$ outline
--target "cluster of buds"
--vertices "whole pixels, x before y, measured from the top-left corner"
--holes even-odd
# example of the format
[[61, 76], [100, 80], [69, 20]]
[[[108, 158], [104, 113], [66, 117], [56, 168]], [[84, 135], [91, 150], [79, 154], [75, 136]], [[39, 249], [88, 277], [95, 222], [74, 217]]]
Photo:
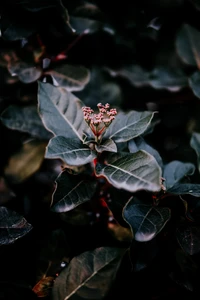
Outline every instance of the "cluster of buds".
[[108, 103], [104, 105], [100, 103], [96, 105], [98, 106], [99, 111], [98, 113], [94, 113], [94, 109], [93, 111], [90, 107], [84, 107], [82, 108], [84, 116], [84, 119], [88, 125], [91, 129], [94, 135], [97, 142], [100, 141], [106, 129], [112, 122], [115, 118], [115, 116], [117, 113], [116, 109], [110, 109], [110, 105]]

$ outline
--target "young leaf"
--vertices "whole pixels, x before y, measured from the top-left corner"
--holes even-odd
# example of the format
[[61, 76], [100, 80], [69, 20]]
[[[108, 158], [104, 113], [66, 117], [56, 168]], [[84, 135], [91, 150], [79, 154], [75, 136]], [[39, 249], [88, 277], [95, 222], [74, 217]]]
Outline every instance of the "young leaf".
[[69, 165], [74, 166], [86, 164], [92, 161], [96, 156], [95, 152], [81, 142], [80, 140], [76, 139], [68, 138], [61, 136], [57, 136], [53, 138], [52, 138], [49, 143], [46, 150], [45, 157], [54, 159], [55, 158], [59, 158], [66, 162]]
[[196, 151], [197, 157], [197, 162], [199, 171], [200, 173], [200, 133], [194, 132], [193, 132], [190, 142], [191, 147]]
[[183, 176], [191, 175], [193, 174], [195, 170], [195, 166], [191, 163], [184, 163], [180, 161], [175, 160], [169, 163], [164, 166], [163, 174], [163, 178], [165, 179], [166, 188], [168, 189], [170, 188], [180, 181], [185, 177]]
[[67, 171], [63, 171], [58, 177], [56, 180], [57, 187], [53, 195], [53, 204], [52, 211], [57, 212], [64, 212], [69, 211], [73, 209], [79, 205], [85, 202], [90, 200], [93, 195], [95, 191], [96, 184], [95, 182], [91, 180], [83, 179], [82, 177], [70, 175]]
[[105, 137], [112, 139], [117, 143], [118, 142], [125, 142], [140, 135], [145, 132], [145, 131], [148, 127], [154, 115], [154, 112], [145, 111], [141, 112], [135, 111], [131, 111], [128, 113], [119, 112], [116, 118], [108, 128], [105, 134]]
[[1, 206], [0, 209], [0, 245], [6, 245], [14, 243], [17, 239], [21, 238], [27, 234], [28, 233], [29, 233], [32, 228], [32, 225], [27, 222], [25, 218], [20, 215], [16, 212], [9, 209], [5, 207]]
[[69, 91], [79, 91], [83, 89], [85, 85], [89, 82], [90, 78], [90, 75], [89, 70], [82, 66], [78, 66], [71, 65], [67, 65], [69, 64], [58, 67], [44, 73], [52, 76], [56, 81], [58, 85], [65, 88]]
[[37, 283], [32, 289], [35, 294], [36, 294], [39, 299], [39, 297], [43, 298], [46, 297], [50, 295], [51, 291], [54, 281], [54, 277], [50, 276], [46, 277], [45, 277], [40, 280]]
[[177, 52], [184, 63], [188, 64], [200, 68], [200, 31], [193, 27], [188, 24], [184, 24], [181, 28], [177, 36], [176, 43]]
[[57, 300], [55, 299], [63, 300], [72, 299], [72, 298], [81, 300], [82, 299], [86, 299], [99, 300], [104, 298], [109, 290], [111, 285], [115, 279], [117, 271], [120, 265], [121, 260], [124, 253], [124, 249], [122, 249], [111, 247], [101, 247], [94, 250], [85, 252], [76, 257], [71, 260], [69, 266], [63, 270], [60, 274], [56, 279], [52, 291], [52, 300]]
[[184, 251], [190, 255], [193, 255], [200, 252], [200, 228], [195, 226], [189, 226], [185, 227], [178, 227], [176, 231], [176, 233], [177, 239], [181, 247]]
[[88, 127], [83, 117], [83, 113], [81, 108], [83, 105], [81, 101], [72, 94], [64, 89], [52, 85], [47, 83], [38, 82], [39, 87], [38, 90], [38, 100], [39, 110], [42, 119], [45, 125], [48, 130], [54, 133], [54, 135], [58, 135], [69, 138], [78, 138], [82, 140], [83, 131], [87, 131]]
[[200, 197], [200, 184], [181, 183], [178, 183], [174, 185], [169, 189], [166, 191], [169, 193], [180, 195], [189, 194], [195, 197]]
[[146, 242], [151, 240], [161, 231], [165, 224], [169, 221], [170, 217], [170, 209], [162, 207], [154, 207], [151, 205], [142, 204], [138, 204], [134, 203], [134, 199], [132, 196], [131, 199], [128, 201], [123, 210], [123, 218], [130, 226], [135, 240], [141, 242]]
[[107, 139], [104, 141], [99, 145], [95, 145], [95, 147], [96, 151], [102, 153], [100, 152], [106, 151], [113, 152], [117, 152], [117, 147], [113, 140], [111, 139]]
[[200, 71], [198, 71], [194, 73], [189, 79], [189, 84], [193, 92], [196, 97], [200, 98]]
[[48, 131], [47, 131], [42, 122], [40, 117], [39, 116], [37, 109], [35, 106], [26, 106], [22, 107], [14, 105], [10, 105], [7, 109], [5, 109], [1, 115], [1, 120], [3, 124], [7, 127], [11, 129], [29, 133], [31, 135], [34, 137], [41, 139], [48, 140], [52, 137], [52, 134]]
[[162, 157], [161, 159], [160, 155], [157, 150], [156, 150], [148, 144], [145, 141], [143, 137], [140, 136], [136, 138], [129, 141], [128, 144], [129, 151], [132, 153], [134, 153], [140, 150], [144, 150], [153, 156], [156, 160], [161, 168], [163, 167]]
[[133, 154], [127, 153], [121, 154], [115, 155], [115, 154], [108, 156], [108, 160], [107, 160], [105, 165], [97, 164], [96, 167], [96, 176], [105, 176], [110, 183], [117, 188], [126, 190], [131, 192], [135, 192], [141, 190], [155, 191], [159, 191], [161, 187], [160, 183], [161, 171], [160, 167], [156, 161], [153, 156], [144, 151], [139, 151]]

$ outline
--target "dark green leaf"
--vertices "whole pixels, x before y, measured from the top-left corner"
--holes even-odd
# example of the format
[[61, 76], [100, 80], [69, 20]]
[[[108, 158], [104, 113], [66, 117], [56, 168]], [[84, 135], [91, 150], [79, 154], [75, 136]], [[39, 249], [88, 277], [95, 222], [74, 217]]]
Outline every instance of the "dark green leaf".
[[182, 180], [185, 176], [193, 174], [195, 170], [195, 166], [193, 164], [189, 163], [184, 163], [180, 161], [175, 160], [169, 163], [164, 166], [163, 175], [163, 176], [165, 180], [166, 188], [168, 189], [172, 187], [177, 183]]
[[74, 299], [86, 299], [99, 300], [104, 298], [108, 292], [112, 284], [115, 279], [117, 271], [119, 267], [124, 251], [125, 250], [117, 248], [109, 247], [101, 247], [94, 250], [85, 252], [76, 257], [72, 259], [68, 267], [64, 270], [63, 270], [55, 281], [52, 291], [52, 300], [65, 300], [73, 298]]
[[129, 151], [132, 153], [134, 153], [140, 150], [144, 150], [153, 156], [156, 160], [161, 168], [162, 168], [163, 164], [162, 159], [160, 156], [160, 155], [157, 150], [156, 150], [148, 144], [145, 141], [143, 137], [140, 136], [136, 138], [129, 141], [128, 144]]
[[140, 135], [145, 132], [152, 120], [154, 115], [154, 112], [145, 111], [141, 112], [137, 111], [131, 111], [127, 113], [119, 112], [117, 115], [115, 119], [109, 127], [105, 134], [105, 137], [112, 139], [117, 143], [118, 142], [125, 142], [130, 140]]
[[96, 31], [100, 31], [103, 27], [103, 23], [97, 20], [94, 20], [86, 18], [74, 16], [70, 16], [70, 23], [73, 29], [76, 30], [77, 34], [92, 34], [96, 32]]
[[48, 131], [47, 131], [42, 122], [40, 117], [39, 116], [37, 109], [35, 106], [26, 106], [22, 107], [14, 105], [10, 105], [1, 115], [1, 120], [4, 125], [11, 129], [17, 130], [28, 133], [34, 137], [41, 139], [48, 140], [52, 137], [52, 134]]
[[69, 211], [73, 209], [79, 205], [85, 202], [90, 200], [93, 195], [95, 191], [96, 183], [90, 179], [90, 181], [81, 177], [72, 175], [70, 175], [67, 171], [63, 171], [58, 177], [56, 180], [57, 186], [53, 196], [53, 205], [52, 210], [55, 212], [64, 212]]
[[162, 229], [169, 220], [170, 218], [170, 209], [161, 207], [154, 207], [151, 205], [140, 204], [136, 204], [133, 197], [132, 197], [125, 206], [123, 210], [123, 217], [130, 226], [135, 240], [141, 242], [146, 242], [152, 240]]
[[199, 171], [200, 173], [200, 133], [194, 132], [193, 132], [190, 142], [191, 147], [196, 151], [197, 157], [197, 162]]
[[161, 190], [160, 180], [161, 174], [161, 170], [159, 166], [153, 156], [144, 151], [138, 151], [138, 152], [131, 154], [124, 153], [124, 154], [111, 155], [107, 157], [106, 165], [96, 164], [96, 176], [105, 176], [110, 183], [117, 188], [126, 190], [131, 192], [135, 192], [140, 190], [157, 191]]
[[193, 92], [196, 97], [200, 98], [200, 71], [198, 71], [194, 73], [189, 79], [189, 84]]
[[40, 67], [28, 64], [22, 61], [18, 61], [9, 65], [8, 70], [12, 76], [18, 76], [19, 80], [27, 84], [36, 81], [40, 78], [42, 74], [42, 70]]
[[169, 189], [166, 191], [169, 193], [180, 195], [189, 194], [195, 197], [200, 197], [200, 184], [181, 183], [178, 183], [174, 185]]
[[81, 142], [80, 140], [76, 139], [67, 138], [62, 136], [57, 136], [53, 138], [52, 138], [49, 143], [46, 150], [45, 157], [48, 158], [59, 158], [61, 159], [69, 165], [74, 166], [76, 166], [86, 164], [92, 161], [96, 156], [95, 152]]
[[141, 66], [137, 65], [129, 65], [123, 68], [124, 69], [114, 70], [108, 69], [108, 71], [110, 74], [110, 75], [114, 77], [119, 76], [123, 77], [130, 81], [131, 84], [136, 87], [140, 87], [145, 86], [149, 84], [149, 72], [148, 72], [141, 68]]
[[120, 85], [115, 82], [117, 81], [111, 80], [107, 80], [109, 79], [105, 76], [107, 75], [103, 68], [102, 69], [100, 68], [94, 67], [90, 69], [90, 79], [89, 83], [85, 86], [84, 90], [77, 93], [77, 94], [82, 100], [86, 106], [89, 106], [96, 110], [96, 105], [99, 103], [105, 104], [108, 103], [112, 106], [116, 107], [117, 106], [121, 103], [122, 99], [122, 91]]
[[153, 88], [158, 89], [166, 89], [170, 91], [175, 92], [179, 91], [182, 88], [188, 85], [188, 83], [187, 76], [183, 73], [181, 69], [171, 69], [167, 67], [157, 67], [150, 73], [149, 78], [149, 83]]
[[190, 0], [197, 10], [200, 10], [200, 0]]
[[184, 24], [181, 28], [177, 36], [176, 43], [176, 45], [177, 51], [181, 59], [187, 64], [200, 68], [200, 33], [197, 29], [193, 27], [188, 24]]
[[88, 127], [85, 121], [84, 121], [82, 109], [83, 103], [71, 93], [59, 87], [56, 87], [50, 84], [46, 83], [38, 82], [39, 86], [38, 94], [39, 110], [42, 119], [47, 129], [54, 133], [54, 135], [58, 135], [69, 138], [78, 138], [82, 141], [83, 131], [88, 131]]
[[96, 148], [97, 152], [101, 152], [100, 153], [104, 151], [115, 152], [117, 152], [117, 147], [113, 140], [111, 139], [107, 139], [104, 141], [99, 145], [95, 145], [95, 150]]
[[2, 17], [1, 20], [1, 34], [2, 38], [8, 41], [14, 41], [21, 40], [24, 38], [26, 38], [33, 34], [35, 32], [35, 28], [29, 25], [30, 26], [22, 26], [24, 25], [16, 22], [17, 21], [11, 20], [5, 20], [4, 22], [4, 17]]
[[52, 70], [45, 72], [45, 74], [52, 75], [55, 80], [58, 86], [65, 88], [69, 91], [79, 91], [83, 89], [85, 85], [89, 82], [90, 78], [90, 74], [89, 70], [82, 66], [78, 66], [70, 65], [66, 64], [68, 65], [63, 65]]
[[17, 239], [21, 238], [27, 234], [28, 233], [29, 233], [32, 228], [32, 225], [28, 223], [24, 217], [20, 215], [16, 212], [9, 209], [5, 207], [1, 206], [0, 209], [0, 245], [6, 245], [14, 243]]
[[185, 227], [181, 227], [177, 228], [176, 233], [177, 239], [181, 247], [184, 251], [190, 255], [193, 255], [200, 252], [200, 228], [195, 226], [189, 226]]

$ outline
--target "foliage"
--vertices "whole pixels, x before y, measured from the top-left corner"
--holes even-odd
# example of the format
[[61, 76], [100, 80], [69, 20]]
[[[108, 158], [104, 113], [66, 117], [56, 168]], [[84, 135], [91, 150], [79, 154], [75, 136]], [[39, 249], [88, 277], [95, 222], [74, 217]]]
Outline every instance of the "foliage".
[[127, 299], [139, 298], [144, 299], [179, 297], [195, 300], [200, 291], [198, 281], [200, 266], [200, 118], [200, 6], [199, 1], [190, 0], [156, 1], [129, 1], [121, 3], [114, 1], [76, 1], [54, 0], [49, 1], [11, 0], [0, 4], [1, 23], [0, 28], [0, 64], [1, 80], [0, 103], [1, 162], [0, 167], [0, 238], [1, 270], [0, 285], [2, 299], [109, 299], [120, 297]]

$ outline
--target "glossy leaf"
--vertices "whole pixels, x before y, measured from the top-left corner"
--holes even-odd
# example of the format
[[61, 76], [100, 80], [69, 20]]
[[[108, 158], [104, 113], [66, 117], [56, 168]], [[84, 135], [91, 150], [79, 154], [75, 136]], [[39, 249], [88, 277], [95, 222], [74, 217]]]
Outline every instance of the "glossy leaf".
[[148, 144], [145, 141], [143, 137], [140, 136], [136, 138], [131, 140], [128, 142], [128, 146], [130, 153], [134, 153], [140, 150], [144, 150], [153, 156], [156, 160], [161, 168], [162, 168], [163, 164], [162, 159], [160, 156], [160, 155], [157, 150], [156, 150]]
[[52, 134], [48, 131], [46, 129], [43, 124], [39, 115], [36, 107], [34, 106], [25, 106], [21, 107], [16, 105], [11, 105], [6, 109], [5, 109], [1, 115], [1, 120], [3, 124], [7, 127], [11, 129], [29, 133], [31, 135], [36, 138], [41, 139], [47, 140], [51, 138]]
[[27, 84], [33, 82], [37, 80], [41, 77], [42, 73], [42, 69], [33, 65], [30, 65], [22, 61], [18, 61], [9, 65], [8, 70], [12, 76], [18, 76], [19, 80]]
[[106, 165], [96, 164], [96, 176], [105, 176], [110, 183], [117, 188], [126, 190], [131, 192], [135, 192], [141, 190], [155, 191], [159, 191], [161, 187], [160, 182], [161, 171], [159, 166], [153, 156], [144, 151], [138, 151], [138, 152], [131, 154], [124, 153], [124, 154], [111, 155], [107, 157]]
[[58, 135], [69, 138], [78, 138], [82, 141], [83, 131], [87, 131], [88, 127], [86, 123], [83, 118], [83, 113], [81, 108], [83, 105], [83, 103], [71, 93], [59, 87], [56, 87], [50, 84], [46, 83], [39, 82], [38, 97], [39, 107], [39, 111], [42, 119], [47, 129], [54, 133], [54, 135]]
[[6, 245], [14, 243], [15, 241], [29, 233], [32, 228], [32, 225], [28, 223], [24, 217], [20, 215], [16, 212], [9, 209], [1, 205], [0, 210], [0, 245]]
[[72, 297], [75, 299], [88, 299], [99, 300], [104, 298], [108, 292], [112, 284], [115, 279], [117, 271], [119, 267], [124, 251], [125, 250], [117, 248], [111, 247], [100, 247], [90, 251], [85, 252], [76, 257], [71, 260], [69, 266], [64, 270], [60, 274], [56, 279], [52, 291], [52, 300], [57, 300], [55, 299], [64, 300], [71, 299]]
[[152, 120], [154, 115], [154, 113], [147, 111], [140, 112], [138, 111], [131, 111], [127, 113], [119, 112], [117, 115], [115, 119], [109, 127], [105, 134], [105, 137], [112, 139], [116, 142], [125, 142], [140, 135], [145, 132]]
[[71, 175], [66, 171], [63, 171], [58, 177], [56, 180], [56, 189], [53, 195], [53, 202], [52, 211], [57, 212], [64, 212], [69, 211], [73, 209], [79, 205], [85, 202], [90, 200], [93, 195], [95, 191], [96, 183], [90, 179], [90, 181], [81, 177], [77, 176]]
[[79, 91], [83, 89], [85, 85], [89, 82], [90, 78], [90, 75], [89, 70], [82, 66], [77, 66], [66, 64], [49, 71], [45, 72], [45, 74], [52, 75], [55, 80], [58, 86], [65, 88], [69, 91]]
[[195, 170], [195, 166], [191, 163], [184, 163], [180, 161], [174, 160], [164, 166], [163, 174], [163, 178], [165, 179], [166, 188], [168, 189], [175, 185], [177, 183], [181, 181], [185, 176], [193, 174]]
[[157, 67], [150, 73], [149, 78], [149, 83], [153, 88], [158, 89], [166, 89], [173, 92], [179, 91], [182, 88], [188, 85], [188, 83], [187, 76], [183, 73], [181, 69], [172, 69], [165, 67]]
[[133, 196], [125, 206], [123, 210], [123, 218], [130, 226], [135, 240], [141, 242], [146, 242], [152, 240], [162, 229], [169, 220], [170, 218], [170, 209], [162, 207], [153, 207], [152, 205], [148, 205], [135, 203]]
[[189, 79], [189, 84], [193, 92], [196, 97], [200, 98], [200, 71], [198, 71], [194, 73]]
[[194, 132], [193, 131], [192, 136], [190, 142], [191, 147], [194, 149], [197, 155], [197, 162], [199, 171], [200, 173], [200, 133]]
[[196, 197], [200, 197], [200, 184], [183, 183], [178, 183], [174, 185], [169, 189], [166, 191], [169, 193], [180, 195], [188, 194], [193, 196]]
[[53, 138], [52, 138], [49, 143], [46, 150], [45, 157], [48, 158], [53, 158], [51, 159], [59, 158], [61, 159], [69, 165], [75, 166], [80, 165], [86, 164], [92, 161], [96, 156], [95, 152], [91, 150], [88, 146], [84, 145], [80, 140], [76, 139], [67, 138], [62, 136], [57, 136]]
[[178, 227], [176, 231], [176, 233], [177, 239], [181, 247], [184, 251], [190, 255], [193, 255], [200, 252], [200, 228], [195, 226], [189, 226], [185, 227]]
[[103, 151], [116, 152], [117, 152], [117, 147], [113, 140], [111, 139], [106, 139], [105, 141], [101, 141], [103, 142], [99, 145], [95, 145], [95, 149], [98, 150], [96, 151], [102, 153]]
[[4, 171], [6, 176], [14, 183], [17, 184], [21, 183], [27, 179], [32, 175], [39, 169], [41, 165], [44, 160], [44, 155], [45, 151], [46, 143], [39, 142], [34, 140], [33, 140], [24, 144], [20, 150], [12, 155], [9, 159], [8, 163], [6, 166]]
[[182, 61], [189, 65], [196, 66], [200, 69], [200, 31], [188, 24], [184, 24], [181, 28], [177, 36], [176, 45], [177, 51]]

